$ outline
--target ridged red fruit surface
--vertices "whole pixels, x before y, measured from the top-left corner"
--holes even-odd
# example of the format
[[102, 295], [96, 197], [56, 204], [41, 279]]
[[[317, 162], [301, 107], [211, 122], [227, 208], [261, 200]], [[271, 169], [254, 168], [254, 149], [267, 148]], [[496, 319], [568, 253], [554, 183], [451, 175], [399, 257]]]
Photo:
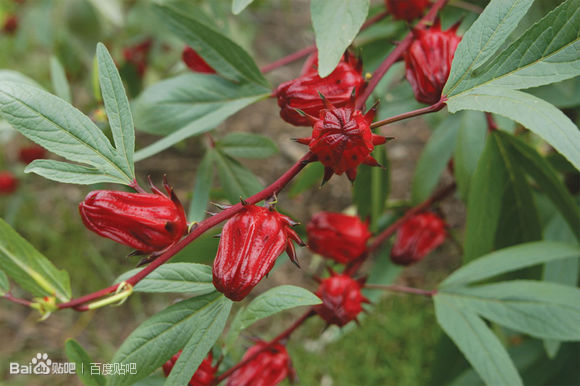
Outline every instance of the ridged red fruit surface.
[[368, 299], [363, 296], [361, 292], [361, 281], [357, 281], [346, 275], [338, 274], [333, 272], [330, 277], [322, 280], [316, 294], [322, 300], [322, 304], [315, 306], [315, 310], [321, 318], [328, 323], [337, 325], [341, 327], [356, 319], [359, 313], [363, 310], [362, 303], [368, 303]]
[[294, 377], [294, 372], [291, 365], [291, 360], [285, 347], [281, 344], [277, 343], [268, 348], [263, 348], [269, 344], [266, 342], [259, 342], [246, 351], [242, 359], [242, 361], [251, 357], [260, 351], [263, 351], [247, 364], [236, 371], [228, 378], [227, 386], [274, 386], [278, 384], [288, 377], [292, 380]]
[[447, 236], [446, 224], [440, 217], [433, 213], [422, 213], [411, 217], [400, 226], [397, 232], [394, 244], [391, 251], [391, 259], [394, 263], [402, 265], [409, 265], [417, 262], [421, 260], [428, 254], [444, 242]]

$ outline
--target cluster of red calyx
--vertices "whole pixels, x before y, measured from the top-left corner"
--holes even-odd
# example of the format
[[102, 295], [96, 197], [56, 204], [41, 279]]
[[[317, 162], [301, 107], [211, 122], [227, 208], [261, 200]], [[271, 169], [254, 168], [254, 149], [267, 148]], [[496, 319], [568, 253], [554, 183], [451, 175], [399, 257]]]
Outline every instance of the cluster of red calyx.
[[213, 283], [216, 289], [232, 300], [237, 301], [244, 299], [259, 282], [273, 267], [277, 258], [285, 251], [293, 262], [297, 264], [295, 250], [292, 240], [300, 245], [305, 245], [296, 232], [290, 228], [297, 224], [288, 217], [280, 214], [272, 207], [261, 207], [254, 205], [244, 204], [243, 209], [227, 221], [223, 228], [217, 254], [213, 266]]
[[415, 30], [415, 38], [411, 45], [404, 55], [406, 70], [406, 76], [413, 89], [416, 98], [419, 102], [432, 105], [438, 102], [441, 98], [442, 91], [449, 76], [451, 66], [456, 49], [462, 38], [456, 34], [459, 23], [444, 32], [441, 29], [440, 21], [438, 19], [431, 28], [424, 30]]
[[319, 212], [313, 216], [307, 227], [308, 243], [308, 247], [314, 252], [331, 259], [339, 263], [346, 264], [364, 256], [366, 253], [368, 240], [372, 235], [368, 228], [368, 224], [362, 221], [356, 216], [351, 216], [339, 213], [325, 212]]
[[149, 38], [138, 44], [128, 47], [124, 48], [123, 53], [124, 58], [126, 62], [134, 66], [139, 76], [143, 77], [146, 71], [148, 62], [147, 58], [152, 45], [153, 40]]
[[346, 106], [351, 99], [352, 95], [360, 92], [365, 81], [362, 75], [362, 62], [347, 52], [331, 74], [324, 78], [320, 78], [317, 69], [317, 57], [312, 57], [308, 59], [301, 76], [295, 79], [283, 83], [276, 89], [275, 94], [281, 109], [280, 115], [284, 121], [296, 126], [307, 126], [311, 124], [311, 120], [303, 114], [317, 117], [320, 111], [326, 107], [319, 94], [323, 95], [336, 107]]
[[0, 195], [6, 195], [11, 194], [17, 190], [18, 184], [18, 180], [11, 172], [7, 171], [0, 171]]
[[46, 150], [42, 147], [38, 145], [34, 144], [29, 146], [22, 147], [19, 151], [18, 156], [19, 161], [25, 164], [28, 164], [35, 160], [44, 158], [46, 155]]
[[242, 359], [242, 362], [247, 359], [256, 355], [253, 359], [233, 373], [227, 381], [226, 386], [274, 386], [278, 384], [288, 377], [293, 382], [295, 374], [291, 364], [291, 360], [286, 349], [283, 345], [278, 343], [272, 344], [265, 342], [259, 342], [247, 350]]
[[316, 295], [322, 300], [322, 304], [317, 305], [314, 308], [318, 315], [328, 323], [337, 325], [341, 327], [352, 321], [356, 321], [359, 313], [363, 310], [362, 303], [369, 303], [368, 299], [362, 295], [361, 289], [364, 284], [364, 279], [356, 280], [345, 274], [337, 274], [331, 270], [331, 276], [321, 280]]
[[187, 224], [184, 210], [173, 190], [164, 178], [164, 186], [169, 196], [164, 194], [149, 181], [153, 193], [132, 193], [102, 190], [90, 192], [83, 202], [79, 203], [79, 209], [82, 220], [86, 227], [97, 234], [133, 248], [137, 251], [144, 254], [162, 251], [181, 239], [187, 231]]
[[19, 20], [18, 16], [14, 15], [9, 15], [5, 18], [4, 22], [2, 26], [2, 30], [4, 33], [12, 35], [13, 34], [17, 31], [19, 24]]
[[428, 254], [444, 242], [447, 236], [446, 228], [446, 224], [440, 217], [433, 213], [428, 212], [415, 215], [406, 220], [399, 228], [397, 232], [394, 244], [391, 251], [391, 259], [394, 263], [406, 266], [417, 262], [421, 260]]
[[377, 110], [373, 108], [363, 115], [361, 111], [354, 108], [354, 97], [349, 102], [345, 107], [335, 107], [327, 99], [322, 98], [326, 108], [319, 111], [319, 120], [309, 115], [306, 116], [313, 125], [312, 137], [296, 139], [300, 143], [309, 146], [311, 152], [315, 154], [320, 162], [325, 166], [325, 171], [323, 183], [329, 180], [334, 173], [340, 175], [346, 172], [347, 177], [352, 181], [356, 178], [357, 168], [362, 163], [373, 166], [380, 166], [371, 154], [375, 146], [386, 143], [386, 138], [372, 133], [370, 126]]
[[389, 11], [395, 20], [405, 20], [409, 22], [422, 16], [426, 9], [429, 4], [429, 0], [385, 0], [386, 6]]
[[201, 73], [205, 73], [212, 74], [216, 72], [192, 47], [186, 46], [183, 51], [182, 56], [183, 61], [191, 71]]
[[[215, 377], [217, 370], [217, 366], [213, 366], [213, 357], [211, 351], [202, 362], [192, 377], [187, 386], [209, 386], [214, 383]], [[169, 376], [170, 373], [182, 352], [180, 351], [170, 359], [162, 366], [165, 376]]]

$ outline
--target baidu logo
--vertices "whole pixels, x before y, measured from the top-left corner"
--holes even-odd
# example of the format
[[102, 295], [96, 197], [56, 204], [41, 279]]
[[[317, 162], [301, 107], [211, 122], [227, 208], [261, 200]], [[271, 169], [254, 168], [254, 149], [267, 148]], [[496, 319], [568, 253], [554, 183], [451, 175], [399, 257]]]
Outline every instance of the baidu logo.
[[12, 375], [31, 375], [66, 374], [76, 374], [76, 363], [63, 363], [55, 362], [48, 358], [48, 353], [37, 353], [28, 364], [22, 364], [14, 362], [10, 362], [10, 366], [9, 373]]

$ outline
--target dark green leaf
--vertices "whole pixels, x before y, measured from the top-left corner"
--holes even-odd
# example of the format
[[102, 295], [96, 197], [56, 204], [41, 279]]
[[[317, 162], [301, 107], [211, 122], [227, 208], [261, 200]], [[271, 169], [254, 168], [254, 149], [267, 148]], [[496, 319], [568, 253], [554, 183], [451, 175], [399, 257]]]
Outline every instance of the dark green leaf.
[[236, 14], [236, 15], [242, 12], [245, 8], [251, 4], [254, 0], [233, 0], [232, 5], [232, 13]]
[[93, 361], [80, 344], [75, 340], [71, 338], [66, 340], [65, 351], [68, 360], [76, 364], [76, 373], [85, 386], [104, 386], [106, 383], [105, 377], [100, 374], [92, 374], [90, 370]]
[[277, 153], [278, 149], [274, 141], [265, 136], [248, 133], [236, 132], [228, 134], [228, 135], [216, 142], [216, 147], [222, 152], [234, 158], [239, 158], [258, 159], [267, 158]]
[[548, 101], [555, 106], [559, 108], [568, 108], [580, 106], [580, 77], [575, 78], [557, 83], [529, 89], [526, 91], [539, 98]]
[[462, 114], [461, 124], [458, 131], [453, 161], [454, 161], [454, 174], [460, 195], [467, 203], [470, 185], [480, 157], [485, 147], [487, 128], [487, 124], [483, 113], [476, 111], [464, 111]]
[[2, 296], [7, 293], [10, 289], [10, 284], [8, 278], [5, 273], [1, 270], [0, 271], [0, 296]]
[[58, 59], [54, 55], [50, 60], [51, 79], [55, 95], [68, 102], [71, 103], [70, 86], [67, 79], [65, 71]]
[[383, 212], [389, 192], [390, 174], [386, 150], [384, 146], [374, 149], [372, 156], [385, 168], [373, 167], [363, 164], [359, 166], [353, 188], [353, 200], [357, 208], [357, 215], [363, 219], [370, 218], [371, 222], [371, 227], [374, 228], [379, 215]]
[[213, 151], [207, 151], [197, 169], [192, 201], [189, 210], [189, 215], [188, 217], [189, 221], [199, 222], [205, 218], [205, 213], [210, 197], [210, 193], [213, 182], [214, 172]]
[[215, 151], [214, 157], [218, 170], [218, 177], [223, 188], [230, 203], [235, 203], [239, 202], [240, 198], [246, 198], [257, 193], [262, 190], [263, 186], [254, 174], [237, 161], [218, 151]]
[[303, 170], [294, 180], [289, 190], [290, 197], [295, 197], [314, 186], [318, 185], [322, 182], [324, 171], [324, 166], [318, 162], [314, 162], [307, 165]]

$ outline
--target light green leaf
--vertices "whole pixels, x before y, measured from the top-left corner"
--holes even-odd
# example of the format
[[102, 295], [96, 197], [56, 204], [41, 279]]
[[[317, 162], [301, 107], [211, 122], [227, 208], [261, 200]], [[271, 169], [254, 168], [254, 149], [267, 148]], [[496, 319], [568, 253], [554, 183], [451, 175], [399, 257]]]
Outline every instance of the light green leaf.
[[34, 80], [23, 74], [19, 72], [11, 70], [0, 70], [0, 82], [4, 82], [6, 81], [10, 82], [23, 83], [42, 89], [45, 89], [41, 85]]
[[23, 238], [2, 219], [0, 219], [0, 266], [4, 272], [25, 290], [38, 297], [47, 296], [56, 296], [56, 298], [63, 302], [70, 300], [71, 296], [70, 283], [68, 273], [63, 270], [59, 270], [45, 257], [32, 246], [28, 241]]
[[93, 167], [74, 164], [66, 162], [51, 160], [35, 160], [25, 168], [25, 173], [34, 173], [48, 179], [64, 183], [82, 184], [85, 185], [100, 183], [120, 183], [119, 179], [113, 177], [100, 171]]
[[566, 258], [576, 257], [580, 255], [580, 247], [549, 241], [541, 241], [522, 244], [497, 251], [481, 257], [465, 265], [454, 272], [443, 281], [439, 286], [440, 289], [454, 287], [484, 280], [500, 274], [539, 264]]
[[216, 142], [216, 147], [222, 152], [234, 158], [241, 158], [258, 159], [267, 158], [277, 153], [278, 149], [274, 141], [267, 137], [249, 133], [235, 132], [229, 134], [223, 138]]
[[8, 278], [5, 273], [1, 270], [0, 271], [0, 296], [2, 296], [8, 292], [9, 292], [10, 288], [10, 284]]
[[374, 167], [365, 164], [358, 166], [357, 175], [353, 187], [353, 201], [357, 209], [357, 215], [361, 218], [370, 218], [371, 229], [375, 229], [379, 215], [383, 213], [389, 193], [390, 185], [390, 169], [386, 152], [386, 147], [382, 146], [375, 149], [371, 154], [384, 168]]
[[254, 0], [233, 0], [232, 5], [232, 13], [236, 15], [242, 12], [245, 8], [251, 4]]
[[318, 61], [319, 65], [318, 70], [320, 77], [324, 78], [330, 74], [336, 67], [344, 53], [356, 36], [364, 22], [367, 16], [369, 8], [369, 0], [336, 0], [332, 1], [320, 0], [311, 0], [311, 17], [316, 39], [316, 45], [318, 49]]
[[214, 156], [218, 171], [218, 176], [221, 184], [230, 203], [235, 203], [239, 202], [240, 198], [246, 198], [257, 193], [262, 190], [263, 186], [254, 174], [237, 161], [218, 151], [215, 151]]
[[196, 173], [195, 183], [193, 191], [193, 196], [189, 210], [188, 220], [198, 222], [204, 219], [206, 214], [205, 212], [210, 198], [210, 193], [213, 182], [214, 174], [213, 150], [208, 150], [198, 166]]
[[135, 363], [138, 370], [136, 374], [117, 375], [109, 379], [109, 385], [130, 385], [161, 367], [168, 359], [182, 349], [190, 338], [199, 330], [204, 331], [211, 327], [215, 322], [217, 315], [223, 315], [223, 309], [231, 307], [231, 302], [219, 293], [213, 292], [209, 294], [188, 299], [175, 304], [154, 315], [136, 328], [123, 343], [110, 362], [123, 364]]
[[70, 85], [67, 79], [65, 71], [58, 59], [53, 55], [50, 60], [51, 79], [54, 91], [56, 95], [67, 102], [71, 103]]
[[91, 363], [94, 363], [88, 354], [76, 340], [70, 338], [66, 340], [65, 347], [65, 353], [69, 361], [76, 363], [76, 373], [85, 386], [104, 386], [106, 383], [105, 377], [101, 374], [92, 374], [90, 370]]
[[534, 0], [491, 0], [484, 11], [464, 35], [455, 53], [450, 75], [443, 91], [443, 95], [452, 96], [466, 90], [465, 83], [475, 69], [487, 62], [497, 51], [515, 29], [532, 4]]
[[459, 193], [465, 202], [467, 202], [470, 185], [480, 157], [484, 149], [486, 140], [487, 130], [487, 124], [483, 113], [476, 111], [464, 111], [462, 114], [461, 124], [458, 131], [454, 156], [454, 174]]
[[459, 349], [484, 381], [487, 385], [508, 385], [513, 386], [524, 385], [509, 355], [498, 339], [481, 318], [460, 299], [450, 295], [439, 293], [433, 297], [436, 316], [438, 323]]
[[128, 168], [134, 176], [134, 165], [133, 158], [135, 147], [135, 136], [133, 120], [129, 103], [122, 81], [116, 66], [106, 47], [102, 43], [98, 43], [97, 48], [97, 57], [99, 77], [99, 82], [107, 115], [114, 141], [116, 150], [124, 160]]
[[122, 6], [120, 0], [89, 0], [90, 3], [100, 12], [102, 16], [110, 22], [117, 27], [121, 27], [123, 24], [123, 11]]
[[321, 163], [317, 162], [312, 162], [306, 166], [303, 170], [294, 180], [288, 192], [290, 197], [295, 197], [316, 185], [320, 185], [323, 178], [324, 171], [324, 167]]
[[576, 78], [556, 83], [535, 88], [530, 88], [525, 91], [541, 99], [548, 101], [555, 106], [559, 108], [568, 108], [580, 106], [580, 77], [576, 77]]

